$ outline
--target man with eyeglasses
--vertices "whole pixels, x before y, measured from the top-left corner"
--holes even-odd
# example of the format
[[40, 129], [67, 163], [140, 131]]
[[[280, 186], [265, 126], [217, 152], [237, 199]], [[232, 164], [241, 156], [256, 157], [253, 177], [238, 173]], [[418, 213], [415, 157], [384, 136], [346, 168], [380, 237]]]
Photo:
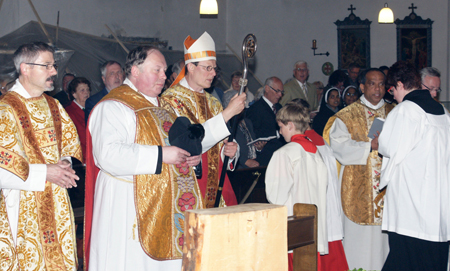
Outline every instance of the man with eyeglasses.
[[440, 75], [440, 71], [436, 68], [432, 67], [425, 67], [427, 68], [423, 68], [420, 72], [422, 82], [422, 87], [428, 90], [433, 98], [437, 101], [439, 100], [438, 95], [441, 91], [440, 85], [441, 85]]
[[311, 107], [311, 111], [316, 110], [319, 104], [317, 97], [316, 87], [314, 84], [307, 82], [309, 75], [309, 70], [308, 65], [306, 61], [301, 60], [294, 63], [293, 75], [294, 79], [291, 80], [284, 85], [284, 89], [285, 93], [281, 99], [280, 104], [284, 105], [294, 99], [299, 98], [307, 100]]
[[[279, 135], [278, 134], [279, 127], [276, 120], [276, 114], [282, 107], [279, 102], [284, 92], [283, 83], [278, 77], [271, 77], [266, 80], [264, 86], [264, 93], [263, 97], [254, 103], [246, 112], [246, 117], [250, 119], [253, 125], [256, 138], [265, 138]], [[259, 141], [258, 145], [256, 146], [258, 150], [256, 161], [262, 166], [267, 166], [274, 152], [284, 145], [286, 143], [282, 137], [279, 138], [274, 138], [268, 141]]]
[[[225, 124], [235, 115], [239, 114], [244, 109], [246, 97], [245, 93], [239, 96], [236, 94], [230, 101], [227, 107], [224, 110], [218, 100], [204, 90], [210, 87], [215, 76], [217, 68], [216, 60], [215, 44], [209, 33], [205, 32], [197, 39], [192, 39], [189, 35], [184, 42], [184, 49], [185, 67], [172, 84], [162, 95], [163, 103], [165, 107], [174, 111], [179, 116], [185, 116], [193, 123], [204, 123], [209, 120], [212, 125], [205, 129], [207, 133], [210, 132], [217, 138], [218, 143], [202, 155], [201, 162], [196, 171], [197, 178], [203, 198], [204, 205], [207, 209], [214, 207], [222, 165], [222, 153], [227, 156], [231, 157], [228, 169], [234, 169], [233, 162], [238, 159], [238, 147], [237, 143], [233, 142], [222, 141], [224, 132], [225, 136], [229, 135], [228, 129]], [[221, 206], [238, 204], [235, 195], [227, 176], [226, 178], [222, 193]]]
[[77, 270], [77, 259], [73, 213], [66, 188], [73, 188], [79, 178], [71, 167], [71, 157], [82, 160], [81, 148], [75, 126], [58, 101], [43, 93], [53, 90], [54, 79], [57, 74], [53, 48], [42, 42], [21, 45], [16, 51], [13, 58], [18, 78], [11, 89], [0, 101], [0, 187], [1, 191], [0, 224], [0, 245], [2, 268], [6, 270], [51, 270], [63, 268], [73, 270]]

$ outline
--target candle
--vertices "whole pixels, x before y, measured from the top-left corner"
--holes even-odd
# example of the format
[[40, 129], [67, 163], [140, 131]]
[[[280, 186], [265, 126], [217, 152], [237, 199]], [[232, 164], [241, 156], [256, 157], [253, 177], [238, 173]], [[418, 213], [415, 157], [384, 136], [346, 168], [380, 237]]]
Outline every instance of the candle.
[[315, 39], [312, 41], [312, 47], [313, 49], [317, 49], [317, 43]]

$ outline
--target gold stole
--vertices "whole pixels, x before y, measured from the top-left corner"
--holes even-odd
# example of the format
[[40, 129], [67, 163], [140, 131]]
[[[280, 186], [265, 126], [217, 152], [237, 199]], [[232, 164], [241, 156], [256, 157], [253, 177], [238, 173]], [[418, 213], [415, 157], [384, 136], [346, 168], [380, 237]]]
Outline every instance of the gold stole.
[[[375, 150], [370, 153], [366, 165], [349, 165], [345, 166], [342, 179], [341, 192], [341, 198], [343, 210], [346, 216], [355, 223], [362, 225], [381, 225], [382, 211], [384, 203], [384, 196], [386, 190], [380, 191], [379, 186], [381, 170], [381, 158], [378, 154], [378, 151]], [[367, 135], [374, 119], [378, 117], [385, 119], [388, 113], [392, 110], [393, 106], [387, 103], [378, 110], [371, 109], [366, 106], [359, 100], [358, 101], [340, 111], [329, 119], [324, 130], [324, 137], [329, 143], [329, 131], [336, 118], [341, 119], [346, 126], [353, 140], [360, 141], [369, 142]]]
[[[55, 212], [52, 185], [50, 182], [46, 182], [44, 192], [30, 192], [22, 191], [20, 201], [20, 212], [18, 225], [23, 225], [25, 228], [23, 232], [23, 241], [19, 242], [19, 228], [18, 231], [18, 243], [16, 251], [19, 262], [20, 270], [29, 270], [29, 261], [38, 266], [44, 262], [46, 270], [66, 270], [65, 259], [61, 246], [68, 246], [59, 242], [56, 225], [55, 215], [62, 215]], [[45, 159], [40, 149], [39, 141], [33, 129], [29, 113], [25, 105], [20, 99], [18, 94], [14, 92], [10, 92], [2, 98], [2, 102], [9, 104], [12, 109], [19, 133], [22, 137], [23, 147], [27, 158], [30, 164], [46, 164]], [[55, 131], [48, 137], [53, 137], [52, 141], [56, 140], [59, 153], [61, 155], [62, 129], [61, 118], [58, 106], [53, 98], [43, 94], [48, 104], [52, 117]], [[3, 167], [25, 180], [28, 176], [28, 164], [26, 165], [26, 175], [20, 170], [10, 170], [6, 167]], [[5, 199], [1, 197], [1, 212], [3, 217], [6, 213]], [[39, 241], [33, 230], [32, 225], [37, 222], [39, 232]], [[73, 258], [74, 262], [68, 264], [76, 266], [76, 257]], [[18, 268], [15, 262], [11, 261], [15, 268]], [[20, 165], [25, 163], [22, 156]], [[9, 231], [9, 236], [12, 242], [12, 236]], [[65, 219], [73, 219], [71, 215]], [[39, 269], [44, 269], [44, 266], [40, 266]], [[29, 232], [26, 227], [31, 227]], [[38, 247], [41, 246], [42, 250]]]
[[[177, 259], [183, 257], [182, 248], [184, 241], [184, 211], [190, 209], [202, 209], [201, 194], [192, 169], [185, 163], [178, 165], [170, 165], [163, 163], [161, 174], [134, 175], [134, 182], [135, 202], [140, 243], [145, 252], [151, 257], [158, 260]], [[136, 113], [136, 143], [141, 145], [164, 146], [170, 145], [168, 141], [168, 133], [177, 116], [163, 108], [153, 105], [140, 94], [128, 86], [124, 85], [111, 91], [103, 100], [113, 100], [121, 103], [131, 108]]]
[[[223, 111], [220, 103], [208, 93], [205, 92], [201, 93], [196, 92], [177, 84], [164, 92], [162, 98], [164, 102], [163, 105], [167, 110], [175, 110], [179, 116], [184, 116], [190, 119], [190, 121], [196, 124], [201, 124]], [[218, 186], [219, 174], [221, 170], [219, 166], [221, 161], [220, 151], [224, 142], [220, 142], [207, 151], [208, 161], [207, 160], [208, 172], [205, 196], [204, 198], [205, 208], [213, 208], [215, 203]], [[221, 206], [224, 206], [223, 198], [221, 198]]]

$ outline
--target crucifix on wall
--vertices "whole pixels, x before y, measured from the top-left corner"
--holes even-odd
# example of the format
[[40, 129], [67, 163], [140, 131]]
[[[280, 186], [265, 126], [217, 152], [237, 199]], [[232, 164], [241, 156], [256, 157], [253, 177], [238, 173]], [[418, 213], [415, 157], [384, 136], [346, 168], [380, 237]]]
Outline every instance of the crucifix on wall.
[[402, 20], [398, 19], [394, 20], [397, 27], [397, 60], [403, 60], [413, 64], [416, 68], [421, 69], [425, 67], [431, 67], [432, 47], [432, 41], [431, 37], [433, 20], [429, 19], [424, 20], [413, 11], [419, 8], [412, 3], [408, 9], [411, 9], [411, 13]]

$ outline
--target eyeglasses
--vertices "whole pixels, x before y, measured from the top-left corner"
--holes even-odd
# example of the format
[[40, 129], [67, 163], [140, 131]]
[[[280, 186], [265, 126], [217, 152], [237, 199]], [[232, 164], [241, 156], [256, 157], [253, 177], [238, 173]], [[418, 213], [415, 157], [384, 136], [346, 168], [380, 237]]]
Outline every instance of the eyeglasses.
[[422, 84], [427, 90], [432, 91], [437, 91], [435, 92], [440, 93], [441, 92], [441, 88], [436, 88], [438, 89], [433, 88], [433, 89], [429, 87], [422, 83]]
[[306, 72], [309, 70], [307, 69], [295, 68], [295, 70], [302, 72]]
[[268, 85], [271, 89], [277, 93], [277, 94], [280, 93], [283, 95], [284, 95], [284, 90], [277, 90], [272, 87], [269, 85]]
[[204, 67], [206, 71], [211, 72], [213, 69], [216, 73], [220, 70], [218, 69], [220, 68], [211, 66], [206, 66], [198, 64], [196, 65], [199, 66]]
[[357, 94], [355, 93], [350, 93], [348, 92], [344, 95], [347, 96], [357, 96]]
[[56, 71], [58, 67], [58, 65], [56, 64], [46, 64], [30, 63], [26, 63], [24, 64], [30, 65], [41, 66], [46, 67], [47, 70], [51, 70], [53, 67]]
[[394, 86], [391, 86], [387, 91], [389, 94], [394, 95], [394, 90], [393, 92]]

